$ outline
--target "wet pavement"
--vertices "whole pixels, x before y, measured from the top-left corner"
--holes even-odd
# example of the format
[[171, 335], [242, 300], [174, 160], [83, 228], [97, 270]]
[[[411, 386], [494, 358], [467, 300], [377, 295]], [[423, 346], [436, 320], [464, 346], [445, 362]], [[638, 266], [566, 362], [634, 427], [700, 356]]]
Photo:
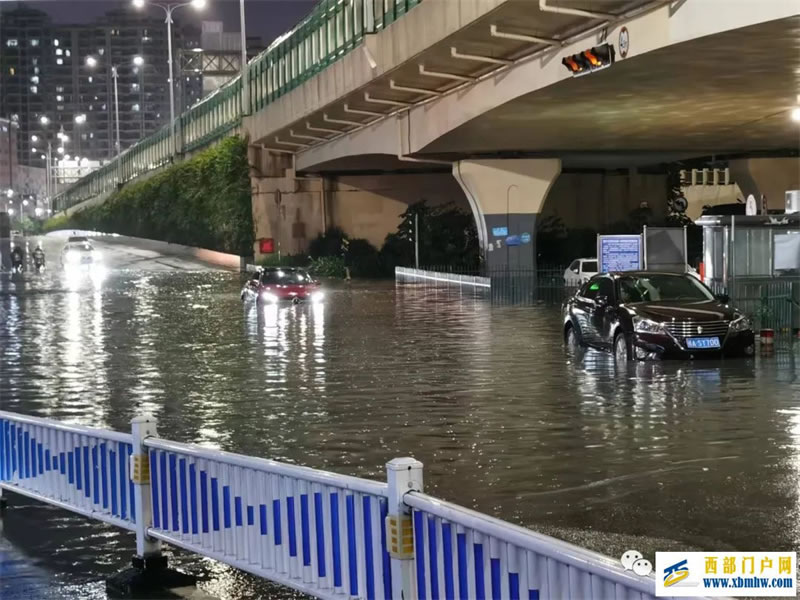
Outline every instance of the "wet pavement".
[[[395, 287], [393, 283], [356, 283], [329, 289], [325, 305], [254, 309], [240, 304], [241, 275], [211, 271], [193, 272], [144, 267], [112, 258], [105, 278], [71, 280], [60, 273], [0, 275], [0, 406], [4, 409], [94, 426], [127, 430], [129, 419], [142, 410], [156, 414], [163, 437], [378, 479], [389, 459], [410, 454], [424, 462], [427, 492], [614, 556], [634, 547], [645, 554], [672, 549], [800, 550], [800, 349], [782, 348], [774, 357], [745, 360], [645, 363], [617, 369], [609, 356], [592, 352], [573, 360], [563, 353], [557, 309], [493, 307], [483, 300], [425, 287]], [[125, 565], [134, 545], [129, 535], [16, 497], [5, 520], [5, 539], [20, 554], [35, 557], [69, 597], [93, 598], [103, 577]], [[238, 571], [181, 553], [175, 559], [184, 568], [210, 577], [203, 587], [223, 599], [275, 596], [275, 590]]]

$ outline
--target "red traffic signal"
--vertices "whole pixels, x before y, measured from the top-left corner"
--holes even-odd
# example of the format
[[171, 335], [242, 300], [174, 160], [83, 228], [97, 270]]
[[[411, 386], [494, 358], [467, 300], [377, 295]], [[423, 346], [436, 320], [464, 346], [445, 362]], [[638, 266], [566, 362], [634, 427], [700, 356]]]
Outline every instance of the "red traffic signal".
[[615, 50], [613, 45], [607, 43], [592, 48], [583, 52], [562, 58], [562, 64], [575, 76], [587, 74], [611, 66], [615, 60]]

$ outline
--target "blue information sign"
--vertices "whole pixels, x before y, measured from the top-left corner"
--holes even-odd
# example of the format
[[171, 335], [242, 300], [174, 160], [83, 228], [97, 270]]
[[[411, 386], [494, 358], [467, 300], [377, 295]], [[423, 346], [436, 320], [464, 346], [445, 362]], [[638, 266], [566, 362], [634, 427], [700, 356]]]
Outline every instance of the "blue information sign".
[[508, 228], [506, 227], [494, 227], [493, 226], [492, 231], [493, 236], [498, 237], [504, 237], [508, 235]]
[[637, 270], [642, 268], [642, 240], [640, 235], [600, 235], [598, 239], [598, 255], [600, 272]]
[[515, 236], [511, 236], [507, 237], [505, 242], [507, 246], [519, 246], [521, 243], [520, 236], [514, 235]]
[[530, 233], [522, 233], [520, 237], [522, 244], [526, 244], [531, 243], [532, 238]]

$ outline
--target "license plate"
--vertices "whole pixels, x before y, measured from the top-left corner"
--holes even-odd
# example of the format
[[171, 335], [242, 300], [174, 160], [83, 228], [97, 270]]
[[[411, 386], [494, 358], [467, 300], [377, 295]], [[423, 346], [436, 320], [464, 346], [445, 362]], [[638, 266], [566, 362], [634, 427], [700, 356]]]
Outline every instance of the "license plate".
[[720, 342], [718, 337], [698, 337], [696, 338], [687, 338], [686, 342], [687, 348], [694, 349], [709, 349], [720, 348]]

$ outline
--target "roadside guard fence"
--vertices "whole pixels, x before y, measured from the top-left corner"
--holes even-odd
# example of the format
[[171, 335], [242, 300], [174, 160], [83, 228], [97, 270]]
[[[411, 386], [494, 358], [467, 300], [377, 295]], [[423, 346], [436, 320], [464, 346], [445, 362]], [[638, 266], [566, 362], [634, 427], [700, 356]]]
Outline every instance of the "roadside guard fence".
[[136, 552], [133, 563], [143, 569], [160, 559], [162, 541], [321, 598], [405, 599], [496, 598], [505, 600], [559, 598], [647, 600], [654, 597], [654, 578], [635, 576], [610, 558], [423, 494], [423, 465], [410, 457], [388, 462], [385, 483], [160, 439], [154, 418], [147, 416], [133, 418], [131, 435], [89, 428], [0, 411], [0, 490], [16, 492], [55, 506], [136, 532]]
[[495, 268], [491, 269], [467, 268], [448, 266], [435, 266], [416, 269], [405, 267], [395, 267], [395, 278], [398, 283], [415, 283], [431, 286], [455, 286], [465, 289], [473, 289], [491, 299], [493, 304], [504, 305], [559, 305], [568, 297], [576, 291], [577, 287], [569, 284], [564, 277], [564, 268], [544, 266], [534, 269]]
[[168, 124], [124, 151], [121, 155], [84, 177], [53, 198], [53, 206], [56, 211], [62, 211], [91, 198], [114, 191], [119, 185], [170, 163], [175, 155], [197, 150], [239, 130], [247, 109], [243, 94], [248, 91], [249, 115], [264, 109], [270, 104], [301, 85], [362, 44], [366, 34], [379, 32], [403, 16], [423, 0], [319, 0], [309, 14], [291, 30], [280, 36], [264, 51], [248, 62], [247, 88], [243, 87], [240, 74], [177, 116], [174, 133]]
[[728, 295], [733, 305], [752, 320], [756, 329], [772, 329], [778, 332], [789, 332], [800, 328], [800, 278], [787, 278], [733, 278], [726, 284], [712, 280], [707, 283], [714, 293]]

